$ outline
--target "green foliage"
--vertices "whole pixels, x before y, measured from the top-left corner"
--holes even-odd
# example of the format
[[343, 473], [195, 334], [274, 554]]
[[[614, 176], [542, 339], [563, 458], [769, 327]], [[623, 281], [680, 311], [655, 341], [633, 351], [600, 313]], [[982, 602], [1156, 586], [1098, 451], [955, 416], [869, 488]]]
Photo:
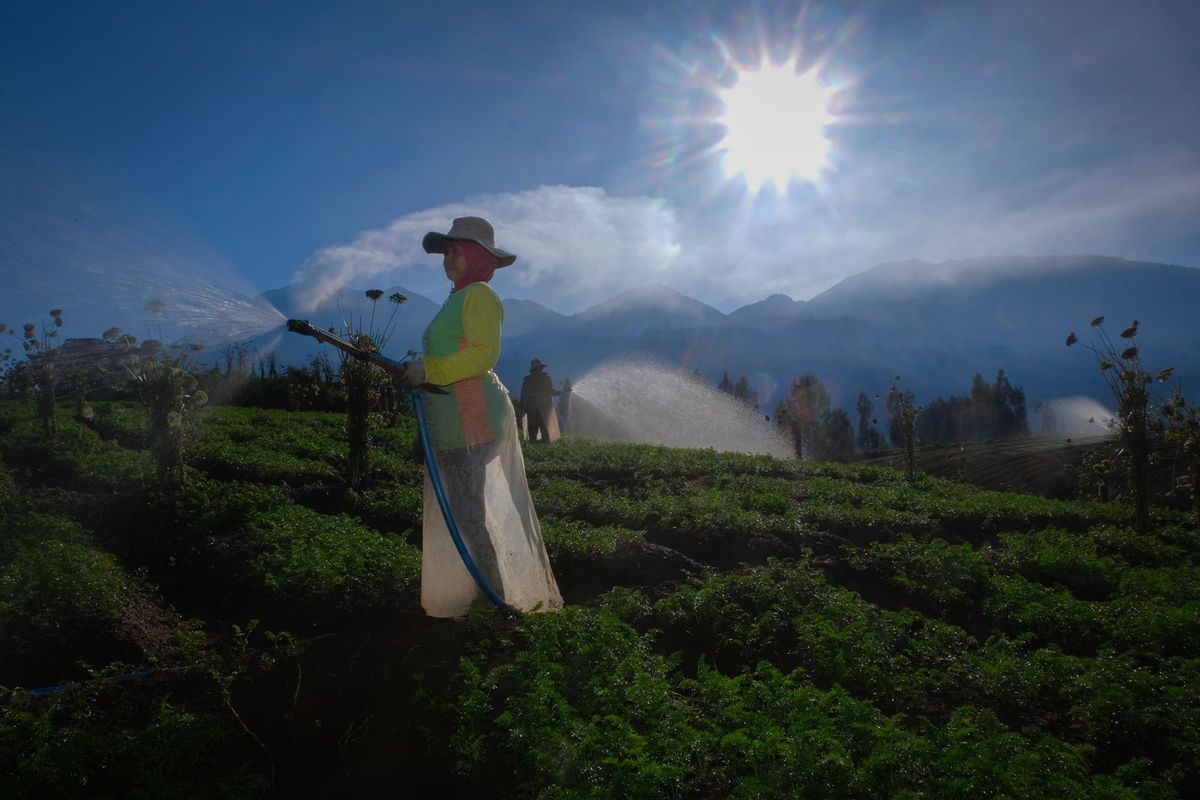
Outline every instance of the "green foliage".
[[880, 470], [873, 473], [814, 474], [801, 484], [802, 497], [799, 512], [805, 526], [818, 529], [893, 532], [952, 532], [973, 539], [1006, 529], [1035, 527], [1056, 522], [1074, 527], [1099, 522], [1129, 518], [1127, 509], [1118, 505], [1053, 500], [1007, 492], [983, 491], [967, 485], [923, 475], [914, 482], [904, 480], [902, 474], [892, 470]]
[[282, 482], [292, 486], [299, 486], [327, 481], [337, 477], [336, 468], [328, 463], [314, 459], [299, 457], [288, 452], [257, 444], [241, 444], [224, 439], [215, 441], [202, 441], [193, 447], [189, 460], [196, 468], [216, 477], [226, 479], [276, 483]]
[[547, 519], [543, 521], [541, 527], [548, 551], [552, 560], [562, 555], [581, 559], [602, 557], [614, 554], [622, 544], [644, 540], [644, 534], [638, 531], [611, 525], [595, 526], [576, 520]]
[[212, 713], [189, 711], [172, 700], [122, 691], [113, 681], [104, 681], [73, 687], [41, 700], [20, 692], [0, 692], [0, 795], [9, 798], [72, 798], [81, 797], [160, 798], [173, 796], [204, 799], [270, 797], [269, 784], [253, 766], [253, 753], [248, 752], [227, 721]]
[[245, 408], [213, 407], [198, 416], [199, 434], [188, 459], [198, 468], [220, 478], [273, 483], [283, 482], [296, 486], [331, 480], [337, 477], [344, 457], [344, 445], [337, 415], [317, 412], [284, 412]]
[[328, 515], [294, 504], [284, 489], [248, 483], [228, 483], [198, 478], [192, 486], [163, 495], [155, 501], [164, 516], [163, 524], [182, 528], [182, 541], [175, 545], [182, 559], [217, 562], [225, 574], [266, 591], [274, 600], [298, 603], [309, 609], [324, 606], [342, 610], [392, 606], [411, 598], [419, 579], [419, 551], [398, 538], [382, 536], [345, 515]]
[[[1051, 501], [878, 468], [573, 440], [527, 453], [528, 474], [550, 554], [564, 582], [619, 569], [636, 589], [614, 589], [557, 613], [510, 618], [482, 604], [463, 623], [418, 620], [419, 553], [407, 543], [421, 521], [421, 474], [410, 455], [412, 424], [375, 430], [370, 487], [350, 492], [338, 478], [345, 460], [344, 416], [216, 407], [199, 412], [188, 484], [147, 490], [146, 413], [126, 405], [98, 403], [91, 427], [63, 418], [55, 445], [40, 442], [36, 412], [26, 404], [0, 404], [0, 486], [6, 467], [14, 486], [0, 501], [0, 571], [5, 610], [26, 651], [59, 637], [73, 614], [90, 634], [125, 625], [130, 601], [145, 597], [132, 565], [138, 564], [172, 602], [179, 598], [210, 618], [192, 623], [174, 658], [202, 688], [157, 677], [122, 695], [104, 681], [38, 701], [13, 693], [0, 699], [0, 791], [17, 796], [43, 784], [45, 796], [253, 796], [265, 792], [266, 747], [292, 790], [311, 774], [348, 782], [407, 772], [446, 794], [536, 797], [1178, 797], [1200, 780], [1195, 754], [1200, 751], [1200, 531], [1184, 512], [1159, 513], [1153, 531], [1138, 536], [1127, 504]], [[675, 548], [711, 570], [663, 584], [641, 572], [642, 540]], [[316, 632], [321, 649], [302, 659], [289, 636], [263, 649], [249, 628], [219, 634], [251, 614]], [[772, 547], [737, 550], [749, 539]], [[801, 560], [765, 558], [783, 551]]]
[[[686, 485], [677, 484], [674, 493], [667, 493], [661, 481], [626, 487], [609, 486], [598, 491], [576, 480], [554, 478], [535, 483], [534, 496], [540, 514], [548, 518], [572, 519], [596, 525], [612, 524], [632, 530], [651, 530], [699, 536], [730, 532], [740, 535], [773, 533], [786, 536], [796, 531], [791, 499], [767, 486], [757, 486], [751, 491], [735, 484], [709, 485], [702, 480]], [[767, 500], [761, 510], [755, 505], [755, 495]]]
[[1077, 597], [1089, 599], [1109, 599], [1116, 593], [1120, 585], [1122, 573], [1129, 568], [1123, 560], [1098, 554], [1096, 540], [1090, 536], [1054, 528], [1048, 528], [1036, 532], [1000, 534], [1005, 557], [1023, 576], [1034, 582], [1064, 587]]
[[131, 449], [144, 449], [148, 446], [149, 436], [149, 418], [144, 409], [138, 405], [123, 401], [94, 402], [91, 426], [102, 439], [113, 441]]
[[375, 526], [395, 531], [416, 530], [420, 529], [423, 511], [423, 500], [422, 491], [419, 485], [402, 485], [377, 487], [364, 492], [351, 494], [351, 510], [354, 514], [371, 520]]
[[1120, 557], [1130, 564], [1158, 568], [1190, 560], [1193, 565], [1200, 563], [1200, 530], [1193, 526], [1164, 526], [1152, 536], [1140, 536], [1132, 528], [1111, 525], [1094, 528], [1089, 534], [1095, 539], [1098, 553], [1115, 555]]
[[62, 309], [52, 309], [40, 324], [25, 322], [20, 336], [6, 325], [0, 325], [0, 333], [19, 344], [27, 359], [22, 363], [16, 359], [11, 347], [4, 348], [0, 355], [0, 385], [4, 386], [10, 396], [33, 397], [44, 436], [48, 441], [58, 434], [56, 391], [60, 377], [57, 367], [62, 340], [59, 333], [64, 324]]
[[524, 455], [531, 478], [556, 476], [582, 478], [591, 483], [602, 485], [616, 481], [632, 484], [655, 480], [687, 480], [706, 477], [716, 474], [741, 474], [783, 477], [795, 477], [796, 463], [761, 455], [733, 453], [720, 453], [711, 449], [682, 449], [580, 439], [572, 439], [567, 446], [552, 448], [527, 448]]
[[970, 544], [951, 545], [941, 538], [920, 542], [907, 534], [894, 543], [876, 543], [855, 557], [854, 563], [861, 568], [873, 568], [881, 573], [891, 575], [896, 585], [914, 595], [930, 601], [941, 613], [956, 616], [972, 608], [980, 596], [989, 592], [992, 571]]
[[271, 591], [285, 598], [309, 602], [329, 602], [345, 607], [394, 603], [412, 595], [419, 581], [420, 557], [417, 550], [403, 541], [385, 538], [342, 515], [332, 517], [290, 504], [251, 516], [246, 523], [245, 532], [253, 537], [254, 549], [259, 551], [250, 564]]
[[49, 633], [65, 627], [82, 617], [86, 621], [114, 621], [119, 611], [121, 598], [128, 590], [127, 579], [121, 566], [111, 555], [100, 552], [81, 542], [51, 540], [19, 549], [0, 572], [0, 630], [9, 631], [15, 621], [21, 620], [32, 628], [35, 634]]
[[[1170, 425], [1165, 434], [1166, 440], [1175, 445], [1178, 470], [1174, 491], [1189, 499], [1200, 521], [1200, 407], [1189, 404], [1179, 385], [1164, 404], [1161, 412]], [[1172, 370], [1168, 369], [1159, 373], [1157, 380], [1165, 383], [1171, 376]]]
[[[654, 641], [606, 610], [569, 609], [559, 614], [528, 617], [512, 632], [486, 625], [477, 632], [484, 637], [474, 655], [460, 659], [447, 711], [453, 709], [454, 729], [447, 742], [458, 775], [504, 775], [492, 792], [541, 798], [702, 796], [749, 797], [809, 796], [859, 798], [928, 797], [1133, 797], [1140, 789], [1175, 797], [1168, 783], [1157, 778], [1150, 758], [1131, 759], [1112, 775], [1094, 773], [1095, 748], [1029, 726], [1019, 731], [1003, 723], [995, 711], [964, 704], [951, 709], [942, 722], [889, 714], [848, 687], [815, 685], [805, 669], [789, 671], [764, 660], [730, 672], [699, 660], [692, 678], [655, 653]], [[1176, 733], [1182, 736], [1170, 758], [1185, 759], [1190, 736], [1183, 726], [1168, 731], [1140, 729], [1160, 740]], [[1144, 698], [1157, 703], [1164, 697], [1148, 686]]]
[[14, 508], [0, 520], [0, 682], [53, 681], [72, 671], [72, 664], [77, 658], [107, 657], [130, 651], [116, 631], [123, 612], [140, 591], [114, 556], [96, 549], [78, 524], [63, 517]]
[[29, 473], [33, 479], [83, 490], [116, 491], [140, 485], [154, 477], [154, 462], [147, 453], [127, 449], [115, 442], [103, 440], [92, 430], [73, 418], [65, 417], [58, 420], [58, 433], [53, 442], [46, 442], [38, 429], [39, 423], [30, 417], [11, 413], [13, 409], [7, 405], [0, 412], [11, 427], [0, 442], [0, 454], [11, 465]]
[[16, 487], [13, 481], [9, 469], [1, 457], [0, 459], [0, 511], [2, 511], [7, 503], [15, 498], [16, 494]]

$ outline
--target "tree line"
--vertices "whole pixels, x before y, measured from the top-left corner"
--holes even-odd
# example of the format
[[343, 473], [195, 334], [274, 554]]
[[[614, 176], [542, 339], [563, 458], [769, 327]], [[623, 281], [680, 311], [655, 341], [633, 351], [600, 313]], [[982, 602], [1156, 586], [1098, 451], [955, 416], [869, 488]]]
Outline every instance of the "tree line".
[[[344, 410], [347, 414], [349, 484], [358, 486], [365, 477], [373, 425], [394, 423], [407, 411], [406, 394], [391, 378], [351, 358], [336, 365], [321, 351], [305, 366], [280, 368], [272, 352], [262, 357], [237, 344], [224, 352], [225, 368], [198, 369], [193, 360], [198, 345], [151, 338], [140, 341], [114, 327], [97, 339], [63, 339], [64, 315], [57, 307], [40, 323], [25, 322], [18, 331], [0, 322], [0, 398], [21, 398], [34, 403], [48, 440], [57, 434], [57, 401], [73, 399], [76, 418], [91, 423], [90, 397], [128, 397], [145, 407], [151, 424], [150, 443], [165, 481], [182, 481], [184, 451], [192, 412], [210, 400], [304, 410]], [[1029, 433], [1025, 393], [1000, 369], [991, 383], [976, 373], [966, 393], [918, 404], [914, 393], [896, 375], [885, 395], [860, 391], [855, 402], [856, 424], [844, 409], [833, 407], [826, 387], [812, 371], [795, 378], [768, 418], [791, 440], [797, 458], [843, 461], [889, 448], [904, 448], [910, 475], [915, 474], [915, 447], [924, 444], [1021, 436]], [[1094, 472], [1110, 475], [1105, 485], [1125, 485], [1137, 509], [1137, 528], [1148, 528], [1150, 508], [1149, 474], [1152, 435], [1176, 445], [1178, 470], [1171, 491], [1200, 509], [1200, 410], [1188, 402], [1171, 366], [1154, 373], [1145, 368], [1137, 341], [1139, 324], [1136, 320], [1114, 339], [1103, 330], [1103, 316], [1089, 323], [1094, 332], [1090, 344], [1071, 332], [1065, 343], [1090, 350], [1117, 406], [1117, 415], [1107, 422], [1121, 443]], [[393, 330], [395, 309], [383, 324], [376, 323], [375, 306], [384, 293], [376, 288], [365, 293], [373, 303], [371, 315], [343, 332], [363, 350], [380, 352]], [[758, 410], [759, 398], [746, 376], [733, 381], [726, 372], [716, 388]], [[1045, 431], [1054, 432], [1053, 407], [1042, 403], [1037, 409]], [[1153, 384], [1175, 383], [1165, 397], [1154, 397]], [[881, 400], [887, 419], [882, 431], [876, 409]], [[151, 302], [146, 309], [151, 317], [162, 313], [161, 304]], [[387, 299], [397, 307], [405, 298], [397, 293]]]
[[[891, 448], [905, 448], [910, 440], [924, 444], [946, 443], [968, 439], [988, 439], [1027, 435], [1029, 430], [1024, 389], [1012, 384], [1002, 368], [990, 383], [977, 372], [966, 394], [938, 398], [918, 407], [913, 390], [900, 388], [898, 375], [885, 396], [860, 391], [856, 399], [854, 420], [845, 409], [832, 406], [827, 388], [816, 374], [808, 372], [792, 380], [784, 398], [777, 403], [769, 418], [792, 439], [796, 457], [820, 460], [849, 460], [861, 453], [868, 454]], [[734, 382], [726, 372], [718, 384], [717, 389], [759, 410], [758, 396], [744, 376]], [[875, 407], [882, 400], [886, 423], [882, 433]]]

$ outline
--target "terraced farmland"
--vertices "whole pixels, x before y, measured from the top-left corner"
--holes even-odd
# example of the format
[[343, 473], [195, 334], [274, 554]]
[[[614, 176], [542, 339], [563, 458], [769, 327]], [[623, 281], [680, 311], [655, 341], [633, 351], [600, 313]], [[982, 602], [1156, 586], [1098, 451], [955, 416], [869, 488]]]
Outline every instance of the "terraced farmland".
[[[439, 796], [573, 797], [1185, 797], [1200, 787], [1200, 528], [1183, 512], [1159, 511], [1152, 536], [1135, 536], [1128, 506], [995, 491], [924, 474], [912, 485], [893, 469], [576, 440], [525, 448], [530, 482], [568, 609], [513, 620], [482, 604], [464, 621], [427, 620], [418, 608], [420, 469], [411, 458], [412, 425], [380, 433], [368, 490], [351, 493], [342, 485], [343, 421], [335, 415], [214, 408], [205, 412], [182, 490], [155, 488], [140, 415], [129, 406], [102, 403], [91, 426], [66, 421], [58, 443], [45, 444], [27, 408], [0, 405], [0, 684], [8, 687], [0, 700], [0, 789], [6, 797], [90, 796], [393, 796], [399, 786]], [[44, 695], [26, 689], [79, 681]]]

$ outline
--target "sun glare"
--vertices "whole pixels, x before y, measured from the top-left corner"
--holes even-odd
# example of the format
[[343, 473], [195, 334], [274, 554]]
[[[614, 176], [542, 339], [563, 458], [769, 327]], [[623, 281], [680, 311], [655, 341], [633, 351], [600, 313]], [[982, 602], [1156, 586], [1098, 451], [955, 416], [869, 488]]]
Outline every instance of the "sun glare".
[[815, 69], [798, 75], [793, 61], [778, 67], [764, 67], [756, 71], [741, 71], [735, 84], [718, 93], [726, 108], [718, 121], [726, 128], [726, 135], [719, 145], [726, 176], [743, 175], [750, 189], [755, 191], [768, 181], [781, 188], [793, 180], [816, 181], [827, 164], [831, 145], [824, 131], [834, 119], [828, 108], [834, 92], [818, 83]]

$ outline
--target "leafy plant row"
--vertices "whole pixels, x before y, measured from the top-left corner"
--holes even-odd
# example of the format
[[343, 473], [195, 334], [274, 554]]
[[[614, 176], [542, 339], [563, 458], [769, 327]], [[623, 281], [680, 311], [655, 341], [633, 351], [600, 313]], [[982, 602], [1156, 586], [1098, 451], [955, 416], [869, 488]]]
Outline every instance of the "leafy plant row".
[[[1089, 661], [998, 637], [981, 647], [959, 629], [907, 612], [882, 612], [801, 566], [777, 563], [737, 575], [709, 576], [652, 604], [641, 594], [614, 590], [600, 608], [571, 608], [560, 614], [530, 617], [511, 630], [482, 623], [479, 647], [459, 664], [454, 691], [432, 711], [458, 720], [445, 747], [452, 760], [446, 767], [468, 786], [485, 776], [504, 776], [503, 792], [540, 798], [711, 796], [750, 797], [1177, 797], [1173, 786], [1194, 776], [1198, 676], [1194, 664], [1181, 664], [1152, 676], [1132, 657], [1109, 654]], [[679, 635], [691, 642], [681, 656], [670, 647]]]

